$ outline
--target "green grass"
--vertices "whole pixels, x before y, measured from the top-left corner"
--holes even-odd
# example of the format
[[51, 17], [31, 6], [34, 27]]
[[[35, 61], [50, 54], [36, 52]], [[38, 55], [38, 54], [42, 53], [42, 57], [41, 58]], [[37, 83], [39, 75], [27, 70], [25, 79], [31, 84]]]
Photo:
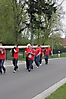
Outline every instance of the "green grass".
[[58, 89], [49, 96], [46, 98], [44, 99], [66, 99], [66, 83]]
[[60, 57], [58, 57], [58, 54], [54, 54], [53, 56], [51, 55], [50, 54], [49, 58], [58, 58], [62, 57], [60, 58], [65, 57], [66, 57], [66, 53], [62, 53], [61, 52]]

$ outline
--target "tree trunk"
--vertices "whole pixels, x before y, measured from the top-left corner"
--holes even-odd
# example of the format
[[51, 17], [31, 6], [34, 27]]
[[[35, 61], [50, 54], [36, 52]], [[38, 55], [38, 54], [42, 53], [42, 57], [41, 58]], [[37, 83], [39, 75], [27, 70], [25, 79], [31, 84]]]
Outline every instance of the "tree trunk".
[[30, 21], [30, 26], [31, 38], [31, 45], [33, 46], [34, 45], [34, 41], [33, 32], [32, 20], [32, 16], [31, 14]]
[[31, 45], [33, 46], [34, 45], [34, 41], [33, 32], [32, 23], [30, 23], [30, 27], [31, 37]]
[[[15, 40], [15, 44], [17, 44], [18, 35], [17, 24], [18, 24], [17, 21], [17, 14], [15, 10], [18, 8], [17, 7], [17, 0], [13, 0], [12, 3], [13, 1], [13, 7], [14, 19], [14, 32]], [[16, 9], [15, 8], [16, 6]]]
[[39, 32], [39, 27], [38, 29], [38, 41], [37, 39], [38, 42], [37, 43], [39, 44], [39, 35], [40, 37]]

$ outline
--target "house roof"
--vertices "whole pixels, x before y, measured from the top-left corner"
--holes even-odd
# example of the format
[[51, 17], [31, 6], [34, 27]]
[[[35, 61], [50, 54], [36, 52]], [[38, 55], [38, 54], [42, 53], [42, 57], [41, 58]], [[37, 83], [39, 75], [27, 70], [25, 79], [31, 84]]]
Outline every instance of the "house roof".
[[61, 38], [62, 42], [62, 45], [65, 46], [66, 46], [66, 38]]

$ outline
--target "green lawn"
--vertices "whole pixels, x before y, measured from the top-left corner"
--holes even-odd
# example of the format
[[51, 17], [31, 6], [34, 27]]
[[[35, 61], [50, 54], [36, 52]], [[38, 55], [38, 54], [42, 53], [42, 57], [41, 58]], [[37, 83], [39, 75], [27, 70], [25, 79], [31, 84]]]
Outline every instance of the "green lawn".
[[65, 57], [66, 57], [66, 53], [62, 53], [61, 52], [60, 57], [58, 57], [58, 54], [54, 54], [53, 56], [51, 55], [50, 54], [49, 58], [58, 58], [62, 57], [60, 58]]
[[44, 99], [66, 99], [66, 83], [58, 89], [49, 96], [46, 98]]

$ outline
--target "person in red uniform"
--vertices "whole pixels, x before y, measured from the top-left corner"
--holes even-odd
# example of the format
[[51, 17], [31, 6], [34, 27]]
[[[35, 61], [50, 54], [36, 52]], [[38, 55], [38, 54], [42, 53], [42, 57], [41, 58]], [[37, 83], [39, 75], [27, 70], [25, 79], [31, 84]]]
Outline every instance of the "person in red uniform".
[[27, 46], [25, 50], [26, 58], [26, 69], [29, 69], [29, 65], [28, 58], [28, 50], [29, 50], [31, 45], [29, 44], [27, 44]]
[[[6, 68], [4, 66], [4, 62], [6, 58], [6, 50], [4, 48], [0, 48], [0, 72], [2, 75], [2, 71], [3, 69], [4, 73], [6, 72]], [[0, 47], [2, 47], [2, 43], [0, 43]]]
[[12, 58], [14, 67], [13, 73], [15, 73], [18, 68], [18, 64], [17, 66], [18, 61], [18, 57], [19, 49], [17, 45], [15, 45], [13, 49], [10, 50], [11, 53], [12, 51], [12, 56], [13, 60]]
[[41, 54], [42, 50], [40, 45], [38, 43], [35, 53], [35, 62], [37, 66], [38, 67], [39, 67], [41, 58]]
[[45, 64], [48, 64], [48, 59], [51, 52], [52, 51], [50, 47], [48, 45], [44, 50], [44, 52]]
[[33, 64], [32, 66], [34, 59], [35, 52], [34, 49], [32, 47], [31, 45], [27, 52], [28, 57], [28, 61], [29, 65], [28, 69], [29, 73], [32, 68], [33, 70]]

